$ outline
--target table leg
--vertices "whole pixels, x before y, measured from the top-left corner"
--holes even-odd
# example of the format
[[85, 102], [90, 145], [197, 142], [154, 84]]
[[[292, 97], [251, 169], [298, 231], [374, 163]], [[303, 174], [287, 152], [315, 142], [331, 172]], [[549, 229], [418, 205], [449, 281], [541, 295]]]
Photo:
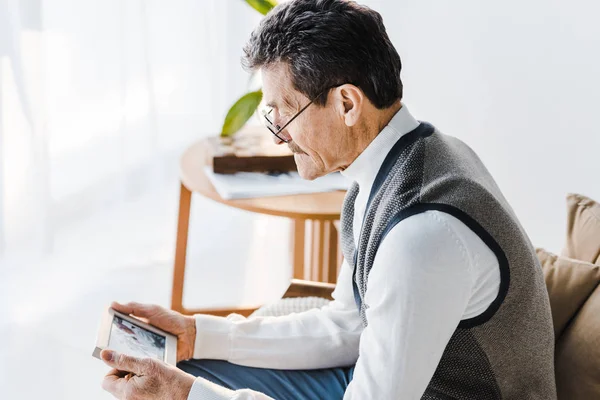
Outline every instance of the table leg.
[[[336, 283], [339, 265], [340, 254], [338, 243], [338, 232], [333, 221], [321, 220], [310, 220], [311, 238], [310, 243], [305, 243], [306, 219], [294, 219], [293, 224], [293, 236], [292, 240], [293, 256], [293, 274], [295, 279], [306, 279], [305, 272], [309, 273], [309, 279], [314, 281]], [[182, 183], [180, 187], [180, 197], [172, 291], [171, 308], [176, 311], [189, 315], [199, 313], [225, 316], [235, 312], [247, 316], [253, 312], [256, 308], [232, 309], [188, 309], [183, 306], [183, 297], [191, 204], [192, 193]], [[304, 254], [305, 245], [310, 245], [310, 259], [306, 260]]]
[[185, 277], [186, 261], [190, 214], [192, 193], [182, 183], [180, 190], [180, 197], [176, 246], [171, 303], [171, 309], [187, 315], [191, 315], [200, 313], [221, 316], [226, 316], [232, 313], [238, 313], [247, 316], [257, 309], [256, 308], [220, 309], [188, 309], [183, 306], [183, 294]]
[[324, 258], [325, 262], [324, 271], [322, 278], [322, 282], [336, 283], [337, 281], [339, 262], [339, 257], [338, 232], [333, 221], [325, 221], [325, 236], [326, 242], [324, 243], [325, 247]]
[[323, 272], [325, 265], [324, 255], [325, 241], [326, 243], [324, 221], [318, 220], [311, 220], [312, 228], [311, 267], [310, 280], [319, 282], [322, 281]]
[[309, 269], [310, 273], [310, 280], [314, 281], [323, 282], [336, 283], [337, 280], [339, 259], [338, 232], [333, 221], [323, 220], [310, 220], [311, 234], [311, 256]]
[[292, 254], [293, 276], [294, 279], [306, 279], [305, 274], [305, 232], [306, 220], [302, 219], [294, 219], [292, 225]]
[[183, 294], [185, 274], [188, 237], [191, 202], [191, 192], [181, 183], [178, 221], [175, 258], [174, 266], [171, 308], [176, 311], [183, 312]]

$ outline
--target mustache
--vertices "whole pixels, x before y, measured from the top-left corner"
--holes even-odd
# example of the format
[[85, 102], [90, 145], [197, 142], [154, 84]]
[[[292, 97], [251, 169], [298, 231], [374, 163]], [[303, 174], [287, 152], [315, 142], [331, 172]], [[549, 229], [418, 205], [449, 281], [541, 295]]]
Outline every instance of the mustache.
[[294, 153], [303, 154], [305, 154], [305, 152], [293, 142], [289, 142], [288, 144], [288, 148]]

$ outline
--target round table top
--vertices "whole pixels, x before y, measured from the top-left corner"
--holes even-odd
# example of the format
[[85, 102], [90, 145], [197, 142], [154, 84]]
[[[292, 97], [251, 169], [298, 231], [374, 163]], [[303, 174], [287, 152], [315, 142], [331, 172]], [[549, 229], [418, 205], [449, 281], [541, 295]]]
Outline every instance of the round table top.
[[330, 192], [254, 198], [229, 200], [223, 199], [216, 191], [214, 187], [204, 172], [204, 167], [209, 164], [207, 140], [203, 139], [193, 144], [185, 151], [180, 160], [180, 177], [183, 184], [192, 192], [196, 192], [215, 201], [237, 208], [249, 211], [276, 216], [281, 216], [298, 219], [335, 220], [339, 219], [343, 201], [346, 192], [338, 190]]

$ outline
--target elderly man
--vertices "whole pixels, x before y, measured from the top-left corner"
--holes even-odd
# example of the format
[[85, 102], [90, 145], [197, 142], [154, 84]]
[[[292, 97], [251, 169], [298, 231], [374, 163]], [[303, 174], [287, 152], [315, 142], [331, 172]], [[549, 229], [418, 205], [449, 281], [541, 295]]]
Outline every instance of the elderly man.
[[460, 140], [440, 133], [432, 124], [417, 121], [402, 102], [401, 61], [386, 32], [380, 14], [366, 7], [345, 0], [291, 0], [276, 7], [253, 33], [245, 49], [244, 64], [249, 70], [261, 70], [267, 107], [266, 122], [277, 143], [290, 146], [302, 178], [313, 179], [338, 170], [354, 182], [346, 196], [342, 212], [342, 246], [345, 259], [331, 305], [290, 316], [247, 319], [234, 314], [225, 318], [203, 315], [187, 317], [155, 305], [113, 304], [115, 309], [148, 319], [150, 323], [179, 336], [178, 368], [104, 351], [101, 356], [114, 370], [104, 379], [103, 387], [120, 399], [404, 399], [555, 399], [552, 320], [542, 272], [529, 239], [490, 174], [474, 152]]

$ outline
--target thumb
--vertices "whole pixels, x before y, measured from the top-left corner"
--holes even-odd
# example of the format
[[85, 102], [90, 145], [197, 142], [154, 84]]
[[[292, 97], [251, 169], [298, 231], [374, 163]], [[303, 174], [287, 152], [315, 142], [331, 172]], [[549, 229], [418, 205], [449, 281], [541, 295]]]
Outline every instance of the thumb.
[[141, 359], [123, 354], [110, 350], [105, 349], [101, 353], [101, 359], [109, 366], [118, 370], [132, 372], [138, 376], [144, 375], [148, 368], [148, 364], [146, 359]]

